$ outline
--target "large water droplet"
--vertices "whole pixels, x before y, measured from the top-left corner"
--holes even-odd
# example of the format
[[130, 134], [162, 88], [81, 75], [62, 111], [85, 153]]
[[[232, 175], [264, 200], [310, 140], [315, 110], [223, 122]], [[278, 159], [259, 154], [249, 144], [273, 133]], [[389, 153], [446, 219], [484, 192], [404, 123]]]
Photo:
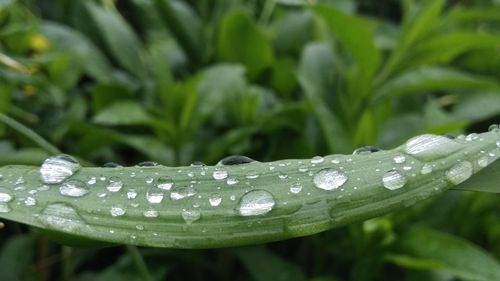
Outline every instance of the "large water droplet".
[[195, 188], [191, 186], [181, 186], [179, 187], [174, 187], [171, 192], [170, 197], [173, 200], [178, 200], [182, 199], [196, 195], [197, 192]]
[[214, 207], [219, 206], [222, 201], [222, 198], [220, 194], [212, 194], [209, 198], [209, 202], [212, 207]]
[[384, 187], [390, 190], [395, 190], [400, 188], [404, 186], [407, 182], [407, 181], [406, 177], [397, 171], [396, 170], [392, 170], [386, 173], [385, 173], [382, 179], [382, 180]]
[[181, 215], [183, 219], [186, 223], [190, 224], [200, 219], [201, 215], [201, 214], [200, 210], [196, 209], [183, 209], [181, 213]]
[[472, 176], [473, 172], [473, 165], [468, 161], [463, 161], [459, 163], [458, 163], [453, 166], [446, 172], [446, 176], [449, 182], [455, 185], [459, 184], [463, 182]]
[[11, 211], [11, 209], [7, 203], [0, 203], [0, 213], [7, 213]]
[[325, 190], [332, 190], [338, 188], [344, 184], [349, 178], [343, 173], [331, 168], [327, 168], [321, 170], [314, 175], [313, 181], [316, 187]]
[[80, 166], [77, 160], [68, 155], [58, 155], [46, 159], [41, 166], [40, 171], [41, 178], [43, 183], [50, 184], [55, 184], [60, 183], [70, 177], [79, 170]]
[[50, 228], [65, 232], [72, 232], [85, 230], [89, 227], [82, 218], [73, 207], [65, 203], [54, 203], [47, 206], [41, 213], [39, 217], [38, 217], [42, 224]]
[[217, 167], [213, 172], [213, 178], [217, 180], [222, 180], [227, 178], [228, 177], [228, 173], [225, 169]]
[[113, 217], [122, 216], [126, 213], [126, 209], [120, 206], [115, 206], [110, 209], [110, 213]]
[[119, 177], [115, 176], [113, 176], [108, 179], [108, 183], [106, 187], [107, 190], [111, 192], [117, 192], [121, 190], [123, 186], [123, 182], [122, 181]]
[[81, 197], [89, 193], [89, 189], [85, 183], [79, 180], [70, 180], [65, 182], [61, 185], [59, 189], [61, 195], [71, 197]]
[[415, 137], [411, 139], [406, 143], [405, 148], [406, 153], [414, 156], [422, 160], [426, 160], [428, 161], [438, 159], [448, 155], [460, 149], [461, 145], [454, 140], [442, 136], [426, 134]]
[[236, 165], [245, 164], [253, 162], [255, 162], [256, 161], [248, 157], [239, 155], [231, 155], [233, 156], [229, 156], [222, 159], [216, 164], [219, 165]]
[[242, 216], [253, 216], [266, 214], [272, 210], [275, 204], [275, 200], [270, 192], [263, 190], [252, 190], [243, 195], [240, 200], [238, 204], [237, 209], [238, 213]]

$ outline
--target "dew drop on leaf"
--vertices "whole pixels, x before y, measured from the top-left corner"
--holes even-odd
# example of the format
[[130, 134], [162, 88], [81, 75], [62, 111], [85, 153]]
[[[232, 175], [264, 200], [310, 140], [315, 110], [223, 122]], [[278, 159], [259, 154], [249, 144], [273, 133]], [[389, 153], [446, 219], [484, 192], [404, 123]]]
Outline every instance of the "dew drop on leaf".
[[181, 215], [184, 221], [188, 224], [190, 224], [200, 219], [201, 215], [201, 214], [200, 210], [196, 209], [183, 209], [181, 213]]
[[178, 200], [193, 196], [197, 194], [197, 192], [195, 188], [191, 186], [180, 186], [178, 187], [174, 187], [171, 192], [170, 197], [173, 200]]
[[425, 134], [412, 138], [406, 142], [405, 148], [405, 152], [419, 159], [428, 161], [438, 159], [448, 155], [460, 149], [461, 145], [454, 140], [448, 138], [443, 136], [427, 134]]
[[40, 172], [41, 178], [43, 183], [50, 184], [55, 184], [60, 183], [70, 177], [80, 169], [80, 165], [77, 160], [68, 155], [58, 155], [51, 157], [47, 158], [43, 163], [40, 168]]
[[108, 183], [107, 184], [106, 189], [111, 192], [117, 192], [121, 190], [123, 186], [123, 182], [120, 177], [114, 176], [113, 176], [108, 179]]
[[13, 200], [14, 197], [5, 190], [3, 189], [5, 188], [1, 188], [0, 191], [0, 203], [7, 203]]
[[42, 224], [49, 228], [65, 232], [71, 232], [84, 230], [89, 227], [82, 218], [72, 206], [68, 204], [64, 203], [53, 203], [45, 207], [38, 217], [38, 218]]
[[213, 178], [217, 180], [222, 180], [227, 178], [228, 177], [228, 173], [225, 169], [218, 167], [213, 171]]
[[318, 164], [323, 162], [324, 160], [325, 159], [321, 156], [314, 156], [311, 160], [310, 162], [313, 164]]
[[240, 182], [239, 181], [239, 180], [233, 177], [228, 177], [226, 181], [227, 185], [234, 185]]
[[154, 187], [150, 187], [146, 193], [146, 198], [149, 203], [154, 204], [158, 204], [162, 202], [164, 195], [162, 191]]
[[297, 194], [301, 192], [303, 188], [302, 184], [299, 182], [295, 182], [297, 183], [294, 183], [290, 186], [289, 191], [294, 194]]
[[362, 155], [369, 154], [380, 151], [380, 149], [376, 147], [370, 146], [363, 146], [365, 147], [356, 148], [358, 149], [354, 150], [352, 154], [355, 155]]
[[220, 194], [214, 193], [216, 194], [212, 194], [209, 198], [209, 202], [212, 207], [216, 207], [219, 206], [222, 201], [222, 198]]
[[406, 161], [406, 157], [403, 155], [398, 155], [393, 158], [394, 163], [399, 164], [401, 164], [405, 162]]
[[463, 161], [461, 162], [456, 164], [449, 169], [446, 173], [446, 177], [450, 183], [454, 184], [455, 185], [459, 184], [463, 182], [472, 176], [473, 172], [473, 164], [468, 161]]
[[483, 168], [487, 166], [488, 166], [489, 162], [488, 158], [487, 156], [484, 156], [480, 157], [477, 161], [477, 163], [479, 167], [483, 167]]
[[11, 211], [11, 209], [7, 203], [0, 203], [0, 213], [7, 213]]
[[253, 190], [244, 194], [241, 198], [237, 206], [238, 213], [242, 216], [253, 216], [266, 214], [272, 210], [275, 204], [275, 200], [270, 192], [263, 190]]
[[431, 173], [433, 170], [432, 165], [427, 163], [425, 163], [422, 167], [420, 172], [423, 176], [424, 175]]
[[396, 170], [392, 170], [386, 173], [385, 173], [382, 179], [383, 185], [386, 188], [390, 190], [395, 190], [400, 188], [404, 186], [407, 182], [407, 181], [406, 177], [397, 171]]
[[331, 190], [336, 189], [344, 185], [348, 178], [345, 174], [334, 169], [330, 168], [326, 168], [321, 170], [314, 175], [313, 181], [316, 187], [325, 190]]
[[158, 211], [157, 211], [153, 209], [148, 209], [150, 210], [147, 210], [143, 212], [143, 216], [149, 218], [155, 218], [159, 216]]
[[173, 179], [168, 176], [160, 176], [157, 180], [155, 186], [160, 189], [162, 190], [166, 190], [167, 191], [171, 189], [173, 185]]
[[59, 190], [61, 195], [69, 197], [81, 197], [89, 193], [89, 190], [87, 185], [83, 182], [79, 180], [70, 180], [65, 182], [60, 186]]
[[35, 198], [33, 197], [27, 197], [24, 201], [24, 205], [29, 207], [34, 206], [38, 203], [37, 202]]
[[119, 206], [115, 206], [110, 209], [110, 213], [113, 217], [122, 216], [126, 213], [126, 209], [122, 208], [124, 207]]
[[229, 156], [222, 159], [217, 163], [218, 166], [225, 165], [237, 165], [251, 163], [256, 161], [248, 157], [240, 155], [231, 155], [233, 156]]

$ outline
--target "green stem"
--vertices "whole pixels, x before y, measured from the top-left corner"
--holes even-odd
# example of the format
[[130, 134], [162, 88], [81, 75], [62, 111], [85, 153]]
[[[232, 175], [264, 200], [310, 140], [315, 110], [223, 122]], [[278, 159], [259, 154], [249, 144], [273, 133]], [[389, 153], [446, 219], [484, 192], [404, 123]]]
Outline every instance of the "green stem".
[[71, 274], [72, 270], [71, 259], [72, 251], [73, 251], [72, 247], [67, 246], [63, 246], [61, 250], [62, 260], [61, 276], [61, 280], [66, 281], [72, 280]]
[[30, 139], [39, 146], [51, 154], [59, 154], [61, 153], [59, 149], [51, 144], [42, 137], [32, 130], [17, 121], [2, 113], [0, 113], [0, 122], [1, 122], [7, 125], [25, 136]]
[[265, 2], [265, 6], [264, 6], [260, 17], [259, 22], [264, 25], [268, 23], [271, 16], [274, 10], [276, 4], [275, 0], [268, 0]]
[[153, 279], [150, 274], [146, 264], [141, 254], [136, 246], [128, 245], [124, 246], [126, 247], [128, 253], [131, 257], [136, 267], [136, 268], [141, 275], [142, 276], [142, 280], [148, 281], [152, 281]]

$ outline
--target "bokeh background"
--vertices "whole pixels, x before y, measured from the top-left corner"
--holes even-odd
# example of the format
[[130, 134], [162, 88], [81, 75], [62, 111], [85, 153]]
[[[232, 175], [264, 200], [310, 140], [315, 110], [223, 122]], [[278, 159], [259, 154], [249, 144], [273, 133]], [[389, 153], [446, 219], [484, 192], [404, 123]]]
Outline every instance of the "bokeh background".
[[[153, 161], [169, 166], [188, 165], [196, 160], [212, 165], [225, 156], [237, 154], [264, 161], [351, 152], [357, 147], [369, 145], [389, 150], [415, 134], [427, 133], [455, 135], [486, 130], [491, 123], [500, 123], [500, 0], [440, 0], [418, 1], [321, 0], [313, 1], [291, 0], [100, 0], [0, 0], [0, 165], [18, 164], [37, 165], [58, 150], [76, 157], [87, 165], [101, 166], [110, 161], [131, 166], [143, 161]], [[400, 212], [311, 236], [251, 247], [205, 250], [139, 249], [154, 280], [312, 280], [316, 281], [365, 280], [476, 280], [482, 273], [500, 268], [500, 199], [498, 195], [451, 191]], [[6, 227], [0, 231], [0, 280], [145, 280], [134, 262], [133, 252], [121, 247], [103, 248], [70, 248], [51, 242], [28, 227], [5, 221]]]

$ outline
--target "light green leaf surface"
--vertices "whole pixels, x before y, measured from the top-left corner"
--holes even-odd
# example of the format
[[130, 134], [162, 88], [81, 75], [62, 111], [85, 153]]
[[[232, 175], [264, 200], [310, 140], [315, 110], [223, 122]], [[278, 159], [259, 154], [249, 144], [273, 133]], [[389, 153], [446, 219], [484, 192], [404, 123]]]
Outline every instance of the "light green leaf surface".
[[[58, 235], [60, 239], [67, 236], [78, 241], [78, 237], [114, 243], [159, 247], [192, 248], [213, 248], [266, 242], [313, 234], [335, 227], [385, 214], [408, 206], [438, 194], [463, 182], [500, 157], [500, 132], [494, 131], [452, 140], [442, 136], [422, 135], [395, 149], [368, 154], [336, 155], [304, 160], [283, 160], [266, 163], [256, 162], [227, 166], [200, 166], [178, 167], [155, 166], [104, 168], [89, 167], [81, 168], [64, 183], [42, 185], [40, 167], [26, 166], [5, 166], [0, 169], [3, 178], [1, 190], [0, 217], [34, 226]], [[67, 194], [75, 180], [87, 191], [76, 195]], [[159, 186], [167, 182], [173, 185]], [[491, 177], [493, 183], [499, 180]]]

